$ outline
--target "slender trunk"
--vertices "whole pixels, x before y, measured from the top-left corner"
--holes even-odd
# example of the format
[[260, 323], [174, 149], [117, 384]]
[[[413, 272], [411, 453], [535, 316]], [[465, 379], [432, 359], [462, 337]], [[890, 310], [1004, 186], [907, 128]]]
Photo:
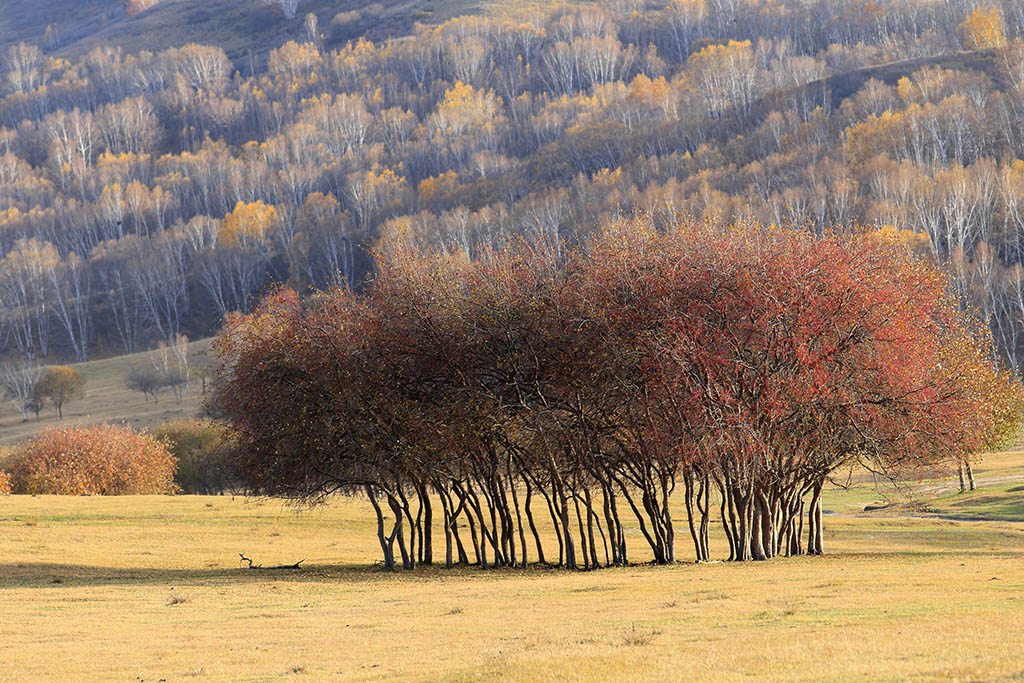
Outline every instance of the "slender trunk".
[[791, 543], [791, 555], [803, 555], [803, 550], [802, 542], [803, 535], [805, 502], [803, 498], [804, 493], [802, 490], [798, 496], [797, 507], [795, 514], [797, 527]]
[[406, 545], [404, 538], [404, 513], [400, 501], [392, 495], [388, 493], [388, 502], [395, 516], [395, 531], [393, 532], [396, 536], [400, 552], [402, 557], [403, 569], [409, 570], [414, 569], [415, 557], [411, 555]]
[[711, 484], [709, 475], [705, 474], [702, 483], [702, 488], [704, 496], [704, 503], [702, 508], [700, 505], [700, 497], [698, 493], [698, 504], [701, 514], [701, 522], [699, 531], [703, 554], [704, 561], [710, 561], [709, 536], [710, 510], [710, 494]]
[[736, 530], [737, 544], [735, 561], [746, 561], [752, 559], [751, 527], [752, 513], [751, 496], [742, 494], [738, 487], [734, 487], [732, 494], [733, 503], [735, 507], [738, 526]]
[[684, 482], [684, 498], [686, 509], [688, 526], [695, 548], [696, 562], [704, 561], [702, 548], [695, 523], [695, 519], [693, 499], [693, 480], [691, 471], [686, 471], [683, 476]]
[[619, 550], [618, 531], [614, 518], [611, 512], [611, 504], [609, 496], [609, 490], [606, 482], [602, 481], [602, 492], [603, 510], [605, 517], [611, 549], [611, 556], [608, 562], [616, 565], [620, 564]]
[[822, 483], [819, 482], [814, 484], [810, 506], [808, 512], [808, 537], [807, 554], [812, 555], [818, 555], [822, 554], [821, 530], [821, 503]]
[[384, 557], [384, 565], [386, 569], [394, 569], [394, 557], [384, 532], [384, 518], [382, 510], [376, 498], [376, 494], [370, 485], [366, 485], [364, 489], [375, 511], [377, 522], [377, 532], [378, 538]]
[[428, 566], [433, 565], [432, 552], [432, 525], [433, 521], [432, 516], [433, 512], [428, 490], [425, 486], [420, 486], [418, 491], [421, 501], [422, 509], [424, 514], [423, 519], [423, 525], [420, 532], [422, 554], [421, 563]]
[[521, 552], [520, 555], [520, 567], [526, 568], [528, 561], [525, 534], [518, 498], [514, 481], [510, 474], [509, 479], [509, 487], [511, 491], [515, 513], [515, 525], [518, 531]]
[[761, 527], [759, 531], [761, 535], [762, 549], [767, 560], [775, 556], [776, 541], [775, 536], [776, 531], [774, 510], [768, 498], [762, 490], [757, 495], [757, 502], [761, 509]]
[[453, 566], [453, 549], [452, 526], [453, 520], [450, 507], [449, 502], [444, 493], [438, 486], [439, 496], [441, 502], [443, 515], [443, 523], [445, 538], [445, 567], [450, 570]]
[[[396, 488], [399, 498], [400, 511], [404, 513], [405, 517], [409, 524], [409, 534], [408, 553], [413, 563], [417, 562], [418, 533], [417, 535], [418, 519], [413, 518], [409, 502], [401, 486], [396, 484]], [[404, 535], [404, 530], [400, 533], [400, 537]]]
[[729, 555], [726, 561], [733, 561], [736, 557], [735, 551], [736, 547], [735, 537], [732, 532], [730, 526], [729, 516], [732, 512], [731, 496], [727, 488], [723, 483], [716, 475], [715, 480], [720, 492], [721, 499], [720, 506], [720, 514], [722, 521], [722, 526], [724, 534], [729, 545]]
[[588, 538], [584, 529], [584, 525], [579, 504], [579, 497], [574, 491], [572, 496], [573, 504], [577, 520], [577, 524], [580, 534], [580, 550], [583, 561], [583, 568], [586, 570], [591, 569], [590, 557], [588, 554]]
[[763, 523], [762, 518], [764, 514], [759, 495], [751, 491], [749, 505], [749, 529], [751, 545], [751, 556], [754, 561], [761, 561], [767, 559], [763, 543]]
[[665, 532], [666, 560], [667, 563], [674, 563], [676, 559], [675, 553], [673, 520], [671, 514], [670, 500], [671, 490], [675, 486], [669, 487], [670, 477], [663, 474], [661, 475], [662, 513], [661, 517], [663, 522]]
[[[481, 544], [478, 540], [478, 535], [476, 530], [476, 526], [473, 513], [471, 509], [467, 509], [466, 515], [471, 534], [471, 543], [474, 550], [475, 558], [475, 563], [486, 569], [486, 557], [481, 554]], [[460, 507], [466, 508], [466, 496], [469, 495], [464, 493]]]
[[637, 520], [642, 534], [652, 549], [655, 555], [655, 561], [660, 560], [660, 549], [648, 530], [643, 516], [635, 503], [626, 486], [622, 481], [616, 480], [624, 497], [625, 497]]
[[561, 490], [558, 495], [561, 509], [561, 523], [564, 536], [565, 548], [565, 566], [569, 569], [576, 569], [576, 564], [575, 547], [570, 530], [569, 511], [567, 498]]
[[[584, 489], [585, 502], [588, 518], [588, 527], [589, 543], [592, 563], [595, 569], [599, 564], [596, 548], [594, 529], [595, 528], [594, 521], [597, 517], [592, 508], [592, 497], [588, 487]], [[606, 556], [606, 566], [608, 563], [608, 551], [607, 542], [601, 529], [600, 520], [597, 518], [597, 529], [601, 534]]]
[[965, 468], [968, 478], [968, 485], [970, 491], [974, 491], [976, 488], [972, 465], [968, 462], [965, 463]]
[[[535, 522], [532, 511], [532, 486], [528, 478], [524, 476], [524, 481], [526, 485], [526, 495], [524, 503], [527, 520], [536, 545], [538, 556], [538, 562], [542, 564], [547, 564], [545, 558], [540, 537]], [[526, 554], [524, 548], [524, 559]]]

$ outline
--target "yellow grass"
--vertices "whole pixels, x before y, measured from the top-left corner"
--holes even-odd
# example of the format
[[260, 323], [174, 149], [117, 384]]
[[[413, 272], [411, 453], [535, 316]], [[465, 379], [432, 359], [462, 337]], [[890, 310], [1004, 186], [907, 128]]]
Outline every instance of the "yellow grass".
[[[85, 384], [85, 397], [64, 405], [64, 419], [58, 422], [56, 410], [48, 403], [37, 422], [34, 416], [25, 423], [9, 401], [0, 402], [0, 445], [12, 444], [30, 437], [47, 427], [106, 422], [119, 424], [126, 423], [137, 429], [153, 427], [161, 421], [194, 415], [199, 409], [202, 401], [201, 384], [198, 380], [192, 380], [188, 391], [181, 402], [177, 402], [169, 391], [162, 392], [157, 402], [125, 387], [125, 379], [131, 370], [151, 363], [149, 352], [121, 356], [74, 365], [80, 372]], [[194, 365], [205, 355], [209, 346], [209, 340], [200, 340], [189, 344], [190, 362]]]
[[[0, 680], [111, 680], [454, 679], [721, 679], [828, 680], [932, 678], [983, 680], [1024, 676], [1024, 522], [964, 522], [889, 513], [856, 514], [857, 506], [877, 498], [876, 491], [860, 486], [851, 491], [830, 491], [825, 509], [843, 508], [826, 518], [826, 558], [780, 558], [767, 563], [645, 566], [580, 573], [541, 569], [492, 571], [428, 569], [390, 573], [371, 568], [378, 555], [368, 504], [343, 498], [324, 508], [300, 514], [276, 501], [254, 502], [232, 497], [0, 497]], [[299, 571], [262, 572], [239, 567], [239, 551], [267, 565], [306, 560]], [[1018, 451], [988, 461], [1003, 475], [1024, 477], [1024, 454]], [[629, 539], [634, 560], [647, 558], [635, 529]], [[692, 552], [683, 534], [676, 542], [682, 558]], [[987, 474], [979, 473], [983, 496]]]

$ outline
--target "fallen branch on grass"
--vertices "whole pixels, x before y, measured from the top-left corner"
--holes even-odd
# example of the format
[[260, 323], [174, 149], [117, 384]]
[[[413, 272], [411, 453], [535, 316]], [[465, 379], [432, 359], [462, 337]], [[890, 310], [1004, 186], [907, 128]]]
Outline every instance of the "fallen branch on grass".
[[242, 553], [239, 553], [241, 560], [247, 562], [249, 569], [268, 570], [299, 569], [302, 562], [304, 562], [304, 559], [289, 565], [278, 565], [266, 567], [254, 564], [252, 559], [249, 558]]

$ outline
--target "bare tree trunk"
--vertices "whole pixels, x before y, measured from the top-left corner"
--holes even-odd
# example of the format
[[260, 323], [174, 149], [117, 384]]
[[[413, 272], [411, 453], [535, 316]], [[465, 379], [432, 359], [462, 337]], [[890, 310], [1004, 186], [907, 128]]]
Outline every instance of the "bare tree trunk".
[[376, 499], [376, 494], [370, 485], [365, 485], [365, 491], [375, 511], [377, 520], [377, 532], [378, 538], [384, 557], [384, 565], [386, 569], [394, 569], [394, 556], [384, 532], [384, 517], [381, 508]]
[[703, 549], [697, 531], [695, 520], [693, 497], [694, 497], [692, 472], [688, 471], [683, 473], [684, 487], [684, 498], [687, 515], [688, 526], [695, 549], [696, 562], [701, 562], [704, 560], [703, 555]]
[[418, 488], [418, 494], [420, 497], [423, 513], [423, 524], [420, 532], [422, 556], [420, 560], [421, 564], [429, 566], [433, 564], [432, 539], [432, 507], [429, 495], [429, 489], [421, 485]]
[[588, 538], [584, 529], [584, 525], [580, 509], [578, 496], [574, 492], [572, 498], [577, 521], [577, 525], [580, 533], [580, 549], [583, 560], [584, 570], [591, 569], [591, 560], [588, 554]]
[[404, 534], [404, 516], [402, 507], [400, 501], [390, 494], [388, 494], [388, 502], [395, 516], [395, 531], [393, 532], [396, 536], [400, 552], [402, 557], [403, 569], [410, 570], [414, 568], [415, 561], [415, 557], [411, 555], [405, 543]]
[[819, 482], [813, 486], [811, 503], [808, 512], [808, 537], [807, 554], [812, 555], [822, 555], [821, 510], [821, 496], [823, 484]]
[[521, 567], [525, 568], [528, 562], [527, 553], [527, 548], [524, 527], [517, 494], [515, 488], [515, 483], [511, 475], [509, 475], [509, 487], [511, 491], [515, 513], [515, 525], [518, 531], [521, 552], [520, 555], [521, 558], [519, 563]]
[[[592, 506], [592, 496], [588, 487], [584, 486], [583, 491], [585, 508], [587, 519], [587, 530], [589, 541], [589, 548], [592, 567], [595, 568], [600, 567], [596, 546], [595, 526], [594, 522], [596, 515]], [[604, 541], [604, 534], [598, 517], [596, 526]], [[604, 542], [606, 559], [607, 565], [607, 541]]]
[[445, 567], [449, 569], [453, 568], [453, 548], [452, 525], [453, 521], [449, 504], [444, 492], [439, 491], [439, 496], [442, 504], [443, 520], [443, 524], [445, 536]]
[[751, 492], [748, 505], [749, 527], [749, 533], [751, 545], [751, 556], [753, 560], [760, 561], [768, 559], [763, 544], [763, 518], [764, 512], [758, 494]]
[[565, 544], [565, 566], [569, 569], [576, 569], [576, 560], [574, 543], [570, 531], [569, 513], [568, 502], [565, 495], [560, 490], [559, 495], [561, 511], [561, 521]]
[[545, 558], [541, 541], [535, 522], [532, 511], [532, 485], [527, 477], [524, 477], [526, 488], [526, 495], [524, 503], [526, 516], [530, 527], [531, 532], [534, 538], [538, 554], [538, 561], [542, 564], [547, 564]]

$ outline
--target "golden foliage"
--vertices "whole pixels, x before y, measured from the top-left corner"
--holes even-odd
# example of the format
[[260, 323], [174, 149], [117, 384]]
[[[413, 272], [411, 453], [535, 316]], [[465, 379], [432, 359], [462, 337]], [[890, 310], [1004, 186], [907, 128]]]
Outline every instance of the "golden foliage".
[[1001, 48], [1007, 45], [1004, 28], [1003, 18], [999, 9], [992, 7], [979, 7], [968, 16], [960, 26], [961, 35], [965, 46], [969, 49], [982, 49]]
[[226, 246], [245, 246], [251, 243], [264, 241], [271, 230], [277, 225], [279, 218], [276, 208], [260, 200], [255, 202], [238, 202], [233, 211], [225, 216], [218, 238], [220, 244]]
[[880, 243], [904, 248], [916, 256], [923, 257], [932, 251], [932, 241], [927, 234], [905, 229], [901, 229], [891, 225], [884, 225], [868, 234], [869, 238]]

